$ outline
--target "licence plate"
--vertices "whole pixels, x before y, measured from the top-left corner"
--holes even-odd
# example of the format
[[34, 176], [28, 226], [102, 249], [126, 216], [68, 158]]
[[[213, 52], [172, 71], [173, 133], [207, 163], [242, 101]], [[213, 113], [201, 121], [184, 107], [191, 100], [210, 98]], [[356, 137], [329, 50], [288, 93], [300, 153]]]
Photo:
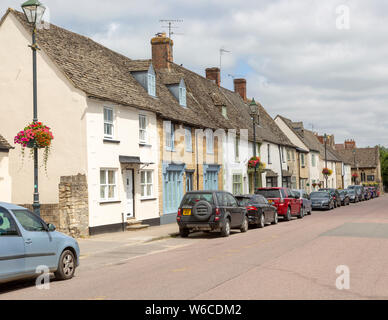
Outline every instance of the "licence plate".
[[270, 204], [273, 204], [275, 202], [272, 200], [268, 200], [269, 205]]
[[191, 209], [183, 209], [183, 215], [186, 216], [190, 216], [191, 214]]

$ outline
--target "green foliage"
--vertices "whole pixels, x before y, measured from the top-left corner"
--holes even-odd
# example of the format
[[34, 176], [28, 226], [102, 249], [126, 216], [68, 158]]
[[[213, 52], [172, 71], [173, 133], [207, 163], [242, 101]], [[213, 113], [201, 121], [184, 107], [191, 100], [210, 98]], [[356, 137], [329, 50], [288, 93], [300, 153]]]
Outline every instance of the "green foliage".
[[379, 146], [380, 150], [380, 157], [381, 163], [382, 177], [384, 185], [384, 186], [388, 187], [388, 148], [381, 146]]

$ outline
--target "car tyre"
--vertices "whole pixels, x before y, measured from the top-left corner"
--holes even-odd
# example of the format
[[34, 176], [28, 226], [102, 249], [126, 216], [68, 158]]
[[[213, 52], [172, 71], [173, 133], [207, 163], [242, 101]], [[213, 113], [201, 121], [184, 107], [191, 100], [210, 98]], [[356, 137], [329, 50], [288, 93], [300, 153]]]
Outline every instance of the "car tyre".
[[231, 224], [229, 219], [226, 219], [226, 220], [221, 230], [221, 236], [224, 237], [229, 237], [230, 235]]
[[278, 223], [278, 214], [279, 213], [275, 212], [274, 217], [274, 221], [272, 223], [273, 225], [277, 225]]
[[180, 236], [183, 238], [187, 238], [189, 236], [190, 230], [185, 228], [180, 228], [179, 233], [180, 231]]
[[287, 212], [285, 218], [284, 216], [285, 221], [290, 221], [291, 219], [291, 211], [290, 207], [288, 207]]
[[241, 232], [244, 233], [248, 231], [249, 227], [249, 221], [247, 216], [244, 216], [244, 219], [240, 229]]
[[75, 256], [71, 250], [64, 250], [61, 255], [60, 257], [57, 271], [54, 273], [57, 280], [68, 280], [72, 278], [73, 278], [75, 272], [76, 266], [76, 261]]
[[260, 220], [258, 224], [258, 228], [264, 228], [265, 226], [265, 216], [263, 212], [260, 216]]
[[303, 206], [300, 208], [300, 213], [297, 217], [299, 218], [297, 219], [303, 219], [305, 215], [305, 210]]

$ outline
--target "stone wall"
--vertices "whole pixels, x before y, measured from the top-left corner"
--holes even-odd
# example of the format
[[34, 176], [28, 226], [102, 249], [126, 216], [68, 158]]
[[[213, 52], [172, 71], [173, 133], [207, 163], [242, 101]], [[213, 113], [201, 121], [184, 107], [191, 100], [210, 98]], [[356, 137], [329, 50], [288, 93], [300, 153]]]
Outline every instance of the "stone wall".
[[76, 176], [71, 176], [61, 177], [59, 187], [59, 202], [58, 206], [59, 212], [59, 231], [63, 232], [70, 235], [75, 238], [84, 237], [89, 235], [89, 218], [88, 195], [88, 189], [86, 176], [80, 174]]
[[[54, 224], [59, 232], [62, 232], [75, 238], [84, 237], [89, 236], [89, 218], [88, 195], [88, 190], [86, 176], [80, 174], [76, 176], [64, 176], [60, 178], [59, 191], [59, 204], [41, 204], [41, 218], [47, 223]], [[32, 211], [34, 210], [31, 204], [20, 205]]]

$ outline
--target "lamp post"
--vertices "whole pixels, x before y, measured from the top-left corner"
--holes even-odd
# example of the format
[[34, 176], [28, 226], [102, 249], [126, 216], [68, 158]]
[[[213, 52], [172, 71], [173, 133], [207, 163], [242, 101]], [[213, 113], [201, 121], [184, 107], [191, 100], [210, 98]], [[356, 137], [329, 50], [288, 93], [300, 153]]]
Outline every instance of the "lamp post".
[[[37, 26], [41, 23], [45, 10], [45, 6], [37, 0], [29, 0], [24, 3], [21, 6], [28, 22], [32, 27], [32, 45], [30, 46], [32, 50], [33, 60], [33, 123], [38, 122], [37, 101], [37, 50], [39, 49], [36, 43], [36, 36]], [[38, 149], [35, 145], [34, 150], [34, 180], [33, 209], [34, 213], [40, 216], [39, 190], [38, 185]]]
[[[252, 117], [253, 125], [253, 135], [254, 139], [253, 148], [253, 154], [255, 158], [257, 156], [256, 143], [256, 121], [258, 117], [258, 107], [254, 99], [255, 98], [253, 98], [249, 106], [250, 110], [250, 116]], [[254, 172], [254, 193], [256, 190], [257, 186], [256, 181], [257, 183], [257, 168], [255, 165]]]
[[[354, 165], [355, 170], [356, 168], [356, 152], [353, 148]], [[357, 185], [357, 179], [355, 175], [354, 180], [354, 184]]]
[[[325, 152], [325, 168], [328, 168], [327, 157], [327, 135], [325, 132], [324, 136]], [[325, 174], [326, 186], [327, 189], [328, 187], [328, 176], [329, 175]]]

